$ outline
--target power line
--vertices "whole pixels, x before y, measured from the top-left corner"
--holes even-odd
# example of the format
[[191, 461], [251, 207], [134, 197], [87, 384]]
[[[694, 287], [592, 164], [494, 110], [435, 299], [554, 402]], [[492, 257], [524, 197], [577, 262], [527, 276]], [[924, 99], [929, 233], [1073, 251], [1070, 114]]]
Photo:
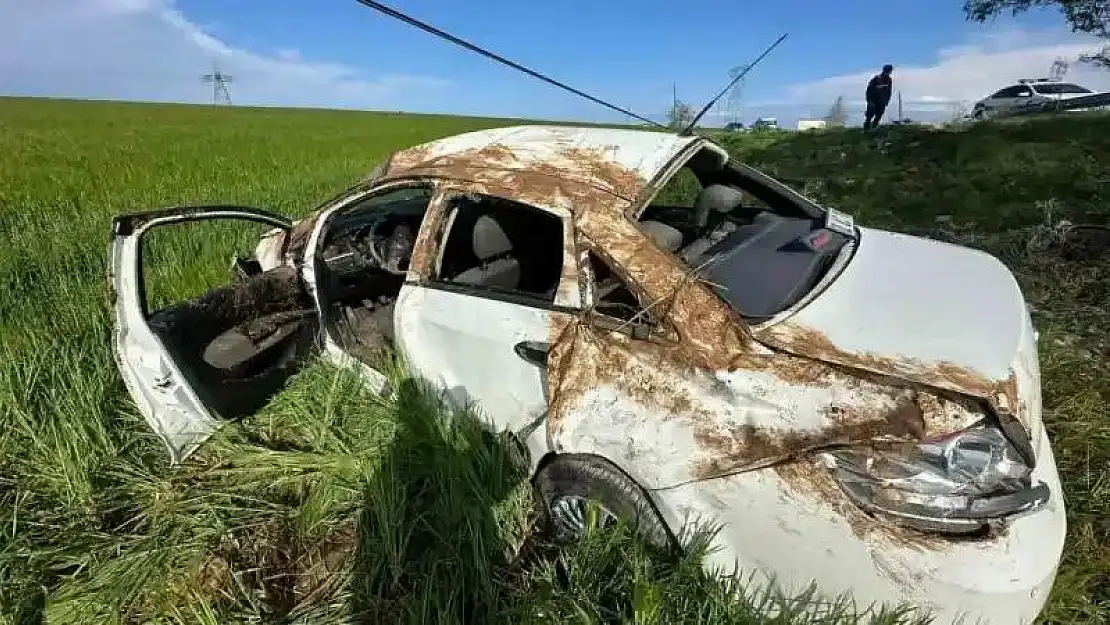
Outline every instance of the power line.
[[741, 80], [787, 37], [787, 33], [783, 33], [779, 38], [761, 53], [758, 57], [748, 64], [720, 92], [703, 107], [693, 119], [689, 125], [681, 134], [690, 134], [693, 130], [697, 123], [712, 107], [718, 101], [737, 83]]
[[373, 0], [356, 0], [361, 4], [416, 27], [424, 31], [493, 60], [518, 70], [545, 82], [617, 112], [660, 128], [666, 128], [663, 124], [639, 115], [631, 111], [609, 103], [524, 66], [483, 48], [459, 38], [428, 24]]

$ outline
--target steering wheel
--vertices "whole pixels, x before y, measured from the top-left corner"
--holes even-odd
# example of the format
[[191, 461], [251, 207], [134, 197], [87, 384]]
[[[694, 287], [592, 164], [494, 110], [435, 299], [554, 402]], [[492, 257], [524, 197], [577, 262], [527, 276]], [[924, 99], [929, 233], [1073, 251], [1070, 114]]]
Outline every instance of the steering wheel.
[[415, 239], [411, 227], [404, 223], [397, 223], [388, 237], [379, 237], [377, 233], [381, 223], [381, 221], [372, 228], [371, 233], [372, 238], [367, 247], [368, 251], [379, 269], [395, 275], [405, 275], [407, 271], [407, 264], [410, 259]]
[[385, 269], [386, 264], [381, 250], [379, 248], [379, 241], [384, 241], [384, 238], [378, 236], [377, 232], [380, 222], [371, 225], [368, 229], [368, 240], [364, 250], [371, 258], [375, 267]]

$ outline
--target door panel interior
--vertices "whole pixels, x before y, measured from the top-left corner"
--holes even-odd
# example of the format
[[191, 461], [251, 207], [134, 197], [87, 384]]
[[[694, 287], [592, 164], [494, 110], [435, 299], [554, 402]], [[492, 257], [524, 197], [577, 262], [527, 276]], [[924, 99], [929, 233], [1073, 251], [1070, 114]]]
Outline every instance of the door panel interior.
[[[308, 353], [314, 340], [318, 317], [294, 267], [277, 267], [266, 272], [242, 274], [237, 278], [229, 267], [227, 282], [191, 299], [175, 301], [149, 313], [143, 263], [145, 238], [152, 230], [176, 224], [210, 220], [254, 222], [288, 230], [287, 219], [258, 209], [219, 206], [172, 209], [119, 216], [113, 222], [109, 277], [114, 296], [114, 349], [121, 374], [142, 415], [166, 446], [174, 463], [181, 462], [219, 427], [219, 418], [230, 419], [245, 416], [262, 407], [283, 385]], [[183, 263], [188, 260], [187, 247], [179, 247], [175, 253], [150, 256], [159, 263]]]

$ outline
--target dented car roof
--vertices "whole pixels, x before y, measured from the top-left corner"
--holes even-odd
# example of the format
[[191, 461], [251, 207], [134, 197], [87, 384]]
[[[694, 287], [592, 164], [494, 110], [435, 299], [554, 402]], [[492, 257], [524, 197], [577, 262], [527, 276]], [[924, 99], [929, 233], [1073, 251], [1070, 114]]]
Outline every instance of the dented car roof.
[[699, 137], [644, 130], [570, 127], [536, 125], [509, 127], [464, 133], [401, 150], [393, 154], [383, 174], [385, 178], [414, 177], [437, 177], [482, 182], [496, 172], [543, 176], [576, 182], [632, 201], [678, 156], [691, 145], [705, 142]]

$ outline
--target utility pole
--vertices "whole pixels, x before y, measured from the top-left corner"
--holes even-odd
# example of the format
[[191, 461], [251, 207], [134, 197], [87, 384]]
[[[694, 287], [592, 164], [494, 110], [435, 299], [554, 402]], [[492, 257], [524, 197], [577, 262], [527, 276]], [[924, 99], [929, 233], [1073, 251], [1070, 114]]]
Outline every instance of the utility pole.
[[900, 122], [904, 119], [903, 112], [903, 105], [902, 94], [900, 90], [898, 92], [898, 121]]
[[232, 81], [232, 76], [223, 73], [219, 70], [218, 66], [214, 64], [212, 73], [202, 75], [200, 80], [204, 83], [210, 83], [213, 87], [213, 104], [218, 104], [221, 99], [225, 101], [227, 105], [231, 104], [230, 94], [226, 85]]

